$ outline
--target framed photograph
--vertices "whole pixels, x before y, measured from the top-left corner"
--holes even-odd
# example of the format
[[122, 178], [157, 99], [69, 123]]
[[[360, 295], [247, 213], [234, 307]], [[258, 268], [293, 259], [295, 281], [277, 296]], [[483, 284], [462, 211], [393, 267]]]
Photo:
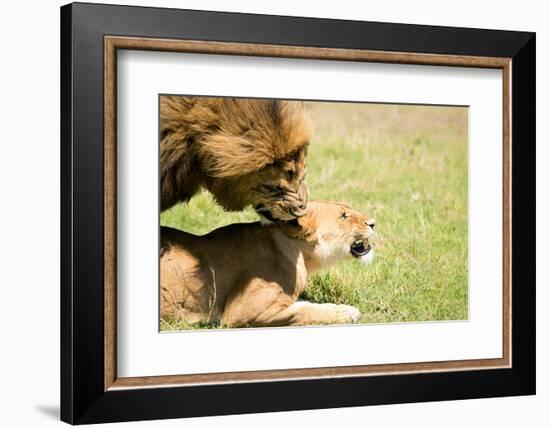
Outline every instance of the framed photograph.
[[74, 3], [61, 7], [61, 420], [77, 424], [535, 394], [535, 33]]

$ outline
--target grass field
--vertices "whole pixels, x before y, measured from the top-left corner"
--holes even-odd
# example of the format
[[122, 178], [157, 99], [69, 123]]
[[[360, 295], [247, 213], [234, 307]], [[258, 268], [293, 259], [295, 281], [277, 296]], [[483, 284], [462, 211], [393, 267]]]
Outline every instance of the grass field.
[[[343, 303], [356, 306], [362, 313], [361, 323], [377, 323], [468, 319], [467, 224], [467, 193], [468, 185], [467, 152], [467, 110], [463, 108], [361, 104], [308, 103], [316, 124], [315, 138], [311, 141], [308, 158], [308, 182], [312, 199], [332, 200], [344, 202], [376, 219], [375, 261], [367, 267], [355, 261], [344, 262], [312, 277], [307, 290], [301, 297], [314, 302]], [[161, 224], [200, 234], [229, 223], [254, 221], [258, 217], [251, 209], [238, 213], [225, 213], [212, 199], [208, 193], [203, 192], [186, 205], [179, 205], [161, 214]], [[161, 321], [161, 330], [175, 330], [190, 327], [180, 323], [168, 323]]]

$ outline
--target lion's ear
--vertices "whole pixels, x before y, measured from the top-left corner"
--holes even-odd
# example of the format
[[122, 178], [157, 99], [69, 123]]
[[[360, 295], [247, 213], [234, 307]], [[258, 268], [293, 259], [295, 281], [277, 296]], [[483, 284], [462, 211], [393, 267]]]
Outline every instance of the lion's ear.
[[281, 226], [286, 234], [291, 237], [294, 238], [306, 240], [310, 240], [314, 239], [317, 228], [317, 222], [315, 217], [311, 211], [308, 211], [304, 216], [295, 218], [295, 219], [281, 223]]

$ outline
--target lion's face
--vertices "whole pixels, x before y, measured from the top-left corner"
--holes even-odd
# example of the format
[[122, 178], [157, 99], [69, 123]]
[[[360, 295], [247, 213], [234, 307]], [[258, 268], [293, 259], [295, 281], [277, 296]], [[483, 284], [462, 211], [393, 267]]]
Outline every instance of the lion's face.
[[327, 265], [348, 258], [355, 258], [364, 263], [368, 263], [372, 261], [374, 254], [371, 239], [374, 233], [375, 221], [367, 215], [357, 211], [343, 204], [331, 202], [310, 202], [305, 215], [290, 223], [294, 223], [294, 229], [290, 225], [286, 230], [309, 241], [313, 246], [313, 253], [322, 265]]
[[229, 177], [222, 180], [213, 180], [208, 184], [208, 188], [219, 202], [222, 195], [225, 209], [239, 211], [242, 207], [250, 205], [268, 221], [288, 221], [304, 215], [308, 199], [308, 189], [305, 181], [306, 171], [305, 161], [307, 148], [304, 147], [290, 155], [267, 166], [258, 171], [240, 176]]
[[257, 212], [270, 221], [281, 220], [290, 220], [304, 215], [308, 198], [308, 189], [305, 181], [306, 173], [305, 159], [307, 150], [305, 147], [288, 156], [265, 167], [257, 173], [254, 178], [255, 182], [250, 195], [252, 199], [251, 204]]

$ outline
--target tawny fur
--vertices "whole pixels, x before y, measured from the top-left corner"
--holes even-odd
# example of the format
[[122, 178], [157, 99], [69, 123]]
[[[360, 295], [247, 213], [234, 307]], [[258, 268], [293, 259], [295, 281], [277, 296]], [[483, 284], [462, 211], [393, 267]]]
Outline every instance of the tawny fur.
[[[161, 209], [165, 210], [182, 201], [187, 201], [203, 187], [209, 190], [220, 205], [229, 211], [243, 210], [247, 205], [271, 207], [277, 201], [279, 209], [272, 210], [275, 217], [285, 219], [291, 208], [297, 210], [304, 205], [307, 197], [307, 188], [304, 181], [306, 148], [312, 133], [312, 122], [302, 103], [297, 101], [169, 96], [160, 96], [160, 123]], [[286, 194], [288, 201], [280, 202]]]
[[[166, 320], [181, 319], [189, 323], [219, 321], [223, 325], [231, 327], [324, 324], [355, 322], [359, 316], [359, 310], [349, 305], [318, 304], [297, 300], [299, 295], [306, 287], [309, 274], [339, 261], [353, 258], [351, 247], [359, 238], [367, 244], [373, 233], [374, 221], [365, 215], [341, 204], [326, 202], [310, 202], [305, 215], [291, 222], [234, 224], [217, 229], [204, 236], [198, 236], [168, 228], [161, 228], [160, 290], [161, 302], [161, 317]], [[371, 251], [359, 258], [364, 262], [370, 261], [373, 255]]]

